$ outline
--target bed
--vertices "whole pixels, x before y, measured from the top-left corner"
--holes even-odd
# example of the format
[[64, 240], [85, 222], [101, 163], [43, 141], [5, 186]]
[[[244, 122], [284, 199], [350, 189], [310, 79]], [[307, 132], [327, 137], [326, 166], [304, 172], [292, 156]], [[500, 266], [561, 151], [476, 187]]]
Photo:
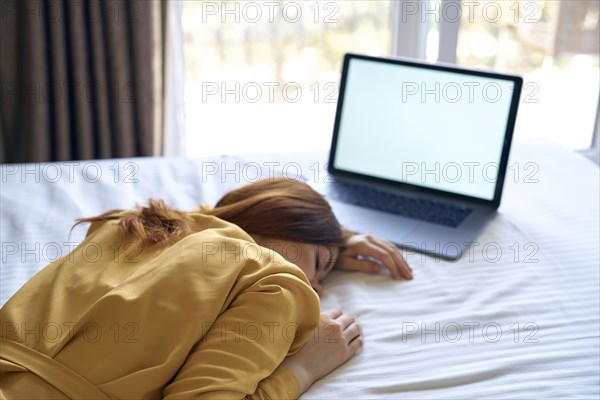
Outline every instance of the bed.
[[[377, 275], [335, 272], [325, 281], [322, 310], [338, 307], [360, 316], [366, 340], [363, 351], [330, 375], [314, 384], [301, 399], [373, 399], [550, 398], [597, 399], [600, 394], [600, 336], [599, 332], [600, 262], [599, 167], [581, 156], [545, 141], [518, 141], [513, 146], [502, 204], [496, 216], [461, 260], [450, 262], [414, 253], [404, 254], [414, 271], [414, 281], [397, 283], [382, 273]], [[325, 153], [282, 154], [198, 159], [172, 158], [145, 158], [41, 164], [9, 165], [1, 166], [1, 235], [0, 304], [4, 304], [15, 291], [46, 264], [69, 251], [85, 234], [86, 227], [70, 229], [76, 217], [94, 215], [113, 208], [129, 208], [152, 197], [161, 198], [177, 208], [190, 209], [202, 202], [213, 203], [228, 190], [254, 180], [280, 174], [316, 183], [325, 179]]]

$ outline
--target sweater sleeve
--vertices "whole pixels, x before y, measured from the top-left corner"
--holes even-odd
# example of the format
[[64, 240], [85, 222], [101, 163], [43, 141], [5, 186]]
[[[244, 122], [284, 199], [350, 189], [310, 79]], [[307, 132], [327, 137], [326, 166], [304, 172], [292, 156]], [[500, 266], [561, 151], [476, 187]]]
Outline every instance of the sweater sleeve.
[[280, 365], [271, 375], [260, 382], [255, 392], [246, 398], [253, 399], [296, 399], [301, 395], [300, 391], [300, 387], [296, 377], [286, 366]]
[[290, 370], [280, 365], [285, 357], [298, 351], [311, 335], [319, 320], [319, 300], [309, 284], [299, 277], [287, 272], [281, 272], [264, 276], [238, 295], [230, 305], [205, 332], [201, 341], [197, 343], [173, 381], [163, 391], [164, 398], [171, 400], [187, 398], [208, 399], [296, 399], [300, 394], [298, 382]]

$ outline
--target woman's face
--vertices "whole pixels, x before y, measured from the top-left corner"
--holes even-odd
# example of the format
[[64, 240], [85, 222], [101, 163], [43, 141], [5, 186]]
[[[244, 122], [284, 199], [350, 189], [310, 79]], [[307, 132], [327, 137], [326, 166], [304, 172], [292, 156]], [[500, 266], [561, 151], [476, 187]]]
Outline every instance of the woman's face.
[[339, 254], [339, 249], [336, 247], [327, 247], [327, 246], [293, 242], [285, 240], [278, 240], [274, 239], [268, 240], [261, 240], [261, 238], [255, 238], [258, 244], [273, 250], [282, 255], [285, 259], [299, 267], [305, 273], [313, 288], [320, 297], [322, 293], [321, 281], [327, 276], [337, 261]]
[[329, 247], [321, 245], [306, 244], [295, 243], [301, 251], [296, 260], [287, 260], [299, 266], [307, 276], [314, 290], [321, 296], [323, 291], [320, 284], [333, 268], [337, 260], [339, 253], [339, 249], [335, 247]]

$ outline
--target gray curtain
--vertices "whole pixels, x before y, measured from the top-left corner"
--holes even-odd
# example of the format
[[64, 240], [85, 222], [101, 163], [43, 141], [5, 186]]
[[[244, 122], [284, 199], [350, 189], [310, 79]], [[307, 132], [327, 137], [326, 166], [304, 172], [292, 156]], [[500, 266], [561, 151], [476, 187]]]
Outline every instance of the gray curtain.
[[5, 162], [35, 162], [92, 159], [157, 155], [157, 121], [163, 121], [154, 114], [161, 112], [162, 86], [155, 83], [163, 78], [163, 68], [156, 68], [157, 47], [164, 36], [165, 2], [134, 0], [107, 1], [23, 0], [2, 0], [0, 39], [0, 77], [1, 83], [0, 126]]

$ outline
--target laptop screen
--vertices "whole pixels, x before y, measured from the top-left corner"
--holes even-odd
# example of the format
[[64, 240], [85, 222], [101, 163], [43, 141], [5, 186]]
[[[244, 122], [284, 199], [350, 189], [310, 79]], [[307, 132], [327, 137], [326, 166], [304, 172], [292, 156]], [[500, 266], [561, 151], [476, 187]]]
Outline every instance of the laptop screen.
[[[510, 144], [516, 109], [521, 82], [520, 78], [507, 76], [503, 80], [496, 74], [455, 70], [449, 67], [433, 68], [429, 65], [383, 61], [369, 57], [347, 55], [342, 80], [332, 155], [335, 170], [348, 172], [486, 200], [495, 199], [496, 186], [501, 170], [501, 159], [506, 140]], [[510, 122], [511, 107], [515, 108]], [[516, 86], [517, 101], [513, 101]]]

